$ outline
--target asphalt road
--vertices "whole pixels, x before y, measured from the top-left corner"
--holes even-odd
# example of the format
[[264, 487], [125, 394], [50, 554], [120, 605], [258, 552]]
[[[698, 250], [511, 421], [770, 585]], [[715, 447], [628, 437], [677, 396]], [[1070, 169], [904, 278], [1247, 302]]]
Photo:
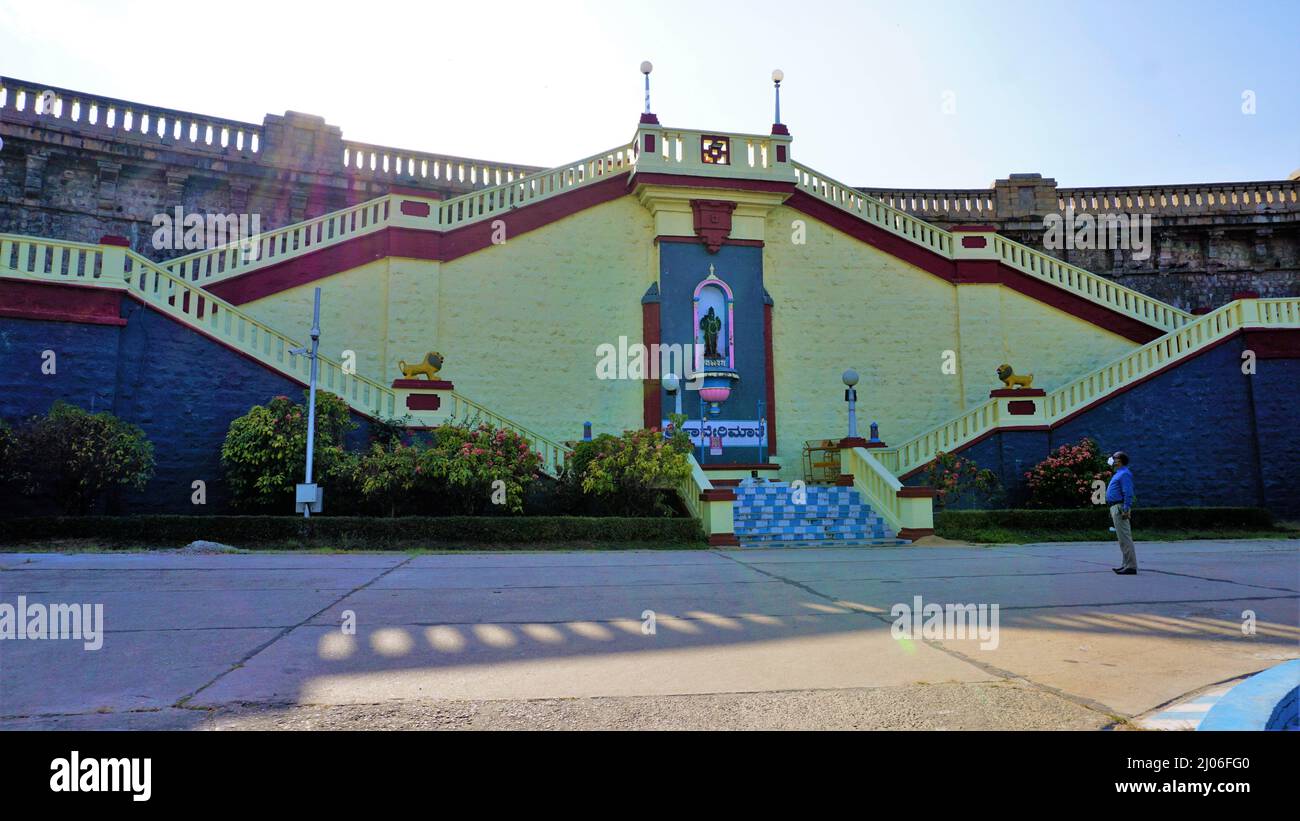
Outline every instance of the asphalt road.
[[[0, 640], [0, 729], [41, 728], [899, 728], [1118, 728], [1176, 697], [1300, 656], [1300, 543], [1293, 541], [1139, 543], [1140, 575], [1117, 578], [1118, 549], [1111, 544], [789, 550], [408, 554], [0, 554], [0, 602], [103, 604], [104, 644], [96, 651], [75, 640]], [[997, 636], [895, 636], [893, 607], [923, 603], [998, 605]], [[1243, 612], [1254, 611], [1254, 635], [1243, 635]]]

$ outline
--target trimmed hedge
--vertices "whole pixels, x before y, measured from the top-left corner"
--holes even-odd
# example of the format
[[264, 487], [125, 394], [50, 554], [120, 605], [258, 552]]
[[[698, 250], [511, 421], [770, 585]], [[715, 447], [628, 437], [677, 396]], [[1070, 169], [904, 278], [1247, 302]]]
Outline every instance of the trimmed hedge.
[[238, 547], [278, 547], [360, 549], [406, 549], [424, 547], [448, 549], [460, 546], [591, 543], [616, 547], [620, 543], [704, 544], [704, 535], [697, 520], [674, 518], [560, 517], [488, 517], [468, 516], [380, 518], [376, 517], [320, 516], [309, 519], [293, 516], [211, 516], [145, 515], [137, 516], [35, 517], [4, 520], [0, 544], [11, 546], [56, 539], [86, 539], [106, 547], [157, 546], [180, 547], [197, 540], [214, 541]]
[[[944, 511], [935, 513], [935, 530], [937, 535], [956, 538], [970, 532], [992, 528], [1031, 531], [1106, 531], [1112, 524], [1108, 507], [1095, 506], [1082, 509], [1025, 509]], [[1240, 507], [1182, 507], [1146, 508], [1134, 507], [1133, 520], [1135, 529], [1178, 531], [1205, 530], [1269, 530], [1275, 526], [1272, 514], [1267, 509]]]

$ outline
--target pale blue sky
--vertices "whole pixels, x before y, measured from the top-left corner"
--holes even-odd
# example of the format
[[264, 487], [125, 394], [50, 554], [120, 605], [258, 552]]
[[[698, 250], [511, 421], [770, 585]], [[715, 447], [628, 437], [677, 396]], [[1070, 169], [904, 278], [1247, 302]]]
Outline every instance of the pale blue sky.
[[[793, 133], [795, 158], [851, 185], [979, 188], [1012, 172], [1041, 172], [1066, 186], [1280, 179], [1300, 167], [1300, 4], [1294, 0], [1077, 2], [992, 0], [985, 2], [682, 2], [678, 0], [565, 2], [258, 2], [188, 3], [135, 0], [111, 4], [68, 0], [0, 0], [0, 75], [259, 123], [265, 113], [290, 109], [322, 115], [350, 138], [422, 150], [541, 165], [570, 161], [630, 140], [643, 102], [639, 62], [651, 58], [654, 107], [664, 125], [715, 130], [766, 131], [772, 118], [771, 68], [784, 69], [782, 112]], [[1254, 92], [1255, 114], [1242, 113], [1245, 91]], [[956, 113], [942, 111], [947, 91]]]

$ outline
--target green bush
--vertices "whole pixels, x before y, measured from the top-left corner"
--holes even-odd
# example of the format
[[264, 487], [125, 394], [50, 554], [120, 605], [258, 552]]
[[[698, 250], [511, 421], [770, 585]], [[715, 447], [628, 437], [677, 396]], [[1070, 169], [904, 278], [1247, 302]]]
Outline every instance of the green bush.
[[365, 452], [344, 454], [329, 474], [334, 483], [361, 500], [355, 511], [387, 516], [522, 513], [527, 486], [538, 477], [542, 459], [518, 433], [481, 424], [472, 428], [462, 425], [444, 425], [429, 432], [410, 435], [407, 442], [400, 439], [374, 440]]
[[373, 518], [366, 517], [314, 516], [309, 519], [292, 516], [207, 516], [147, 515], [119, 517], [100, 516], [19, 518], [7, 521], [0, 542], [14, 547], [54, 539], [86, 539], [106, 547], [181, 546], [202, 539], [243, 547], [370, 549], [409, 549], [426, 547], [439, 549], [474, 548], [493, 545], [531, 545], [579, 546], [704, 545], [704, 535], [694, 519], [589, 517], [465, 516]]
[[[1051, 533], [1092, 533], [1099, 539], [1110, 538], [1111, 517], [1106, 506], [1093, 506], [1083, 509], [1032, 509], [943, 511], [935, 513], [935, 534], [945, 538], [982, 541], [985, 534], [998, 531], [1041, 534], [1047, 539]], [[1134, 530], [1139, 538], [1142, 531], [1267, 531], [1276, 527], [1272, 514], [1263, 508], [1223, 507], [1170, 507], [1166, 508], [1135, 508], [1133, 515]]]
[[76, 406], [57, 400], [46, 415], [32, 417], [16, 429], [0, 431], [0, 465], [4, 465], [4, 480], [25, 495], [47, 499], [64, 512], [82, 516], [97, 508], [107, 495], [121, 487], [142, 490], [155, 471], [153, 446], [140, 428], [106, 412], [92, 414]]
[[966, 500], [978, 506], [999, 497], [1001, 486], [998, 477], [992, 470], [982, 469], [972, 460], [942, 451], [937, 453], [930, 467], [928, 485], [935, 488], [934, 508], [938, 511]]
[[[239, 511], [283, 511], [292, 509], [295, 486], [304, 479], [308, 412], [305, 405], [296, 404], [286, 396], [277, 396], [265, 405], [254, 406], [249, 412], [231, 422], [221, 450], [221, 459], [231, 492], [232, 504]], [[318, 390], [316, 396], [316, 430], [314, 456], [314, 477], [328, 477], [344, 454], [343, 444], [346, 434], [356, 427], [347, 404], [343, 399], [327, 391]]]
[[1100, 451], [1098, 443], [1089, 437], [1076, 444], [1063, 445], [1025, 474], [1029, 496], [1027, 506], [1034, 508], [1085, 508], [1093, 505], [1094, 482], [1107, 483], [1114, 472]]
[[674, 432], [666, 438], [658, 428], [627, 431], [620, 436], [603, 434], [588, 442], [578, 442], [560, 477], [570, 499], [581, 506], [583, 495], [598, 509], [628, 516], [673, 515], [675, 511], [667, 500], [668, 492], [690, 476], [688, 456], [692, 444], [682, 427], [685, 417], [673, 415]]

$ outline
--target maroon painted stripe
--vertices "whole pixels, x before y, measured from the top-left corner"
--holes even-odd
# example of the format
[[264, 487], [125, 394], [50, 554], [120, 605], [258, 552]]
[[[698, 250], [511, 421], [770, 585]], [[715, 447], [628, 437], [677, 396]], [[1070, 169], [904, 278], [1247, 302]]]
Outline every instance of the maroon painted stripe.
[[765, 367], [768, 437], [768, 456], [778, 455], [776, 432], [776, 401], [774, 368], [773, 317], [773, 306], [764, 303]]
[[[644, 379], [643, 384], [643, 427], [647, 429], [658, 429], [662, 424], [662, 398], [659, 379]], [[660, 304], [656, 302], [644, 302], [642, 306], [643, 330], [643, 341], [647, 351], [654, 351], [653, 345], [659, 344], [661, 339], [660, 316]], [[684, 385], [679, 385], [679, 390], [685, 390]]]
[[0, 277], [0, 316], [11, 318], [125, 327], [127, 321], [121, 317], [121, 297], [124, 292], [80, 283], [51, 281], [27, 281]]

